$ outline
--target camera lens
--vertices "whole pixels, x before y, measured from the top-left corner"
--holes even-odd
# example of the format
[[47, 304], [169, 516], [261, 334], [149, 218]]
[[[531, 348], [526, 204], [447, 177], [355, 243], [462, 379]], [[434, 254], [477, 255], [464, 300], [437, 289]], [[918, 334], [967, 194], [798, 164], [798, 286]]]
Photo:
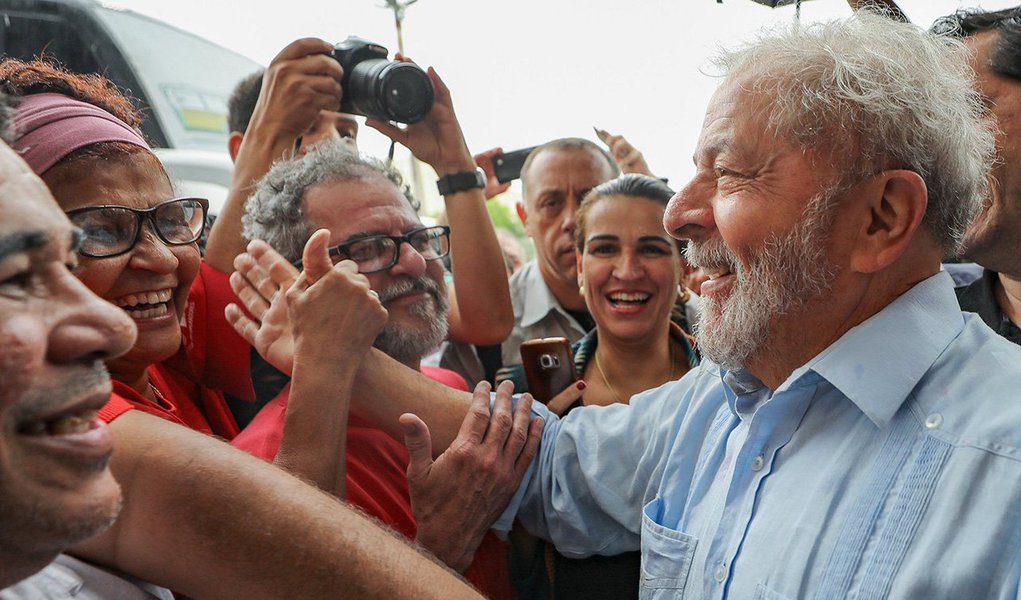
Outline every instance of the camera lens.
[[407, 123], [414, 123], [425, 117], [431, 108], [434, 100], [432, 85], [426, 74], [419, 68], [413, 65], [405, 63], [391, 63], [379, 74], [380, 88], [380, 98], [386, 106], [386, 112], [392, 116], [392, 120]]

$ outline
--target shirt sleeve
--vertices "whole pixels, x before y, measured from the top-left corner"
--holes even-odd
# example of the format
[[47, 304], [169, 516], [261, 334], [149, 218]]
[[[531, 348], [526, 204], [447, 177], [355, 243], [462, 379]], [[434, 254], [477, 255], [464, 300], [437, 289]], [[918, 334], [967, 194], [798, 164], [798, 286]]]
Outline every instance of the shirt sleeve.
[[103, 407], [99, 409], [98, 414], [99, 419], [106, 423], [110, 423], [123, 414], [135, 408], [133, 404], [117, 394], [112, 394], [108, 402]]
[[196, 381], [207, 387], [218, 389], [234, 397], [246, 400], [254, 400], [250, 372], [250, 346], [234, 330], [224, 317], [224, 309], [229, 302], [242, 305], [230, 287], [229, 275], [214, 268], [203, 261], [189, 295], [182, 324], [183, 344], [188, 357], [189, 367]]
[[537, 402], [532, 411], [546, 421], [539, 451], [519, 490], [499, 522], [507, 523], [511, 515], [521, 520], [529, 531], [552, 542], [567, 557], [580, 558], [595, 554], [612, 555], [639, 549], [642, 507], [654, 498], [668, 452], [684, 409], [677, 403], [676, 382], [635, 396], [630, 403], [577, 408], [561, 420]]

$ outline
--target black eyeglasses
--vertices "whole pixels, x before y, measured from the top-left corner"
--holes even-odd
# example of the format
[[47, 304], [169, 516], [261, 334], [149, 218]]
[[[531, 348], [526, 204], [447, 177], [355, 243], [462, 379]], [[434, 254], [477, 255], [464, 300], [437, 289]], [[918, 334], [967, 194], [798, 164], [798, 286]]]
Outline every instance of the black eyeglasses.
[[[450, 228], [446, 226], [434, 226], [414, 230], [401, 236], [376, 235], [360, 238], [328, 248], [329, 254], [335, 263], [345, 259], [351, 260], [358, 264], [360, 273], [370, 273], [388, 270], [398, 263], [401, 243], [407, 243], [427, 261], [443, 258], [449, 253], [449, 236]], [[298, 260], [295, 264], [298, 268], [302, 268], [302, 261]]]
[[147, 209], [139, 209], [125, 206], [113, 205], [90, 206], [71, 210], [66, 212], [73, 225], [82, 230], [84, 238], [78, 252], [84, 256], [100, 258], [118, 256], [131, 250], [137, 243], [141, 233], [143, 223], [147, 218], [156, 234], [166, 245], [184, 245], [196, 242], [201, 236], [205, 226], [205, 217], [208, 210], [208, 200], [199, 198], [179, 198], [166, 201]]

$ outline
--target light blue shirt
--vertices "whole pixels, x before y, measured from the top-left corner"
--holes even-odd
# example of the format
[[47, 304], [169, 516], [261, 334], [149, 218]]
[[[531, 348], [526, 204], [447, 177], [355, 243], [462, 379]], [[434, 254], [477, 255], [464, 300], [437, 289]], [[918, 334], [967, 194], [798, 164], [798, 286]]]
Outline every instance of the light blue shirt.
[[505, 517], [516, 514], [531, 531], [551, 540], [569, 557], [642, 549], [642, 598], [1018, 598], [1021, 589], [1021, 349], [994, 334], [974, 315], [960, 313], [949, 276], [942, 272], [922, 282], [792, 373], [780, 387], [772, 391], [746, 372], [727, 372], [708, 360], [680, 380], [635, 396], [630, 404], [574, 410], [562, 421], [538, 406], [535, 411], [547, 419], [539, 454]]

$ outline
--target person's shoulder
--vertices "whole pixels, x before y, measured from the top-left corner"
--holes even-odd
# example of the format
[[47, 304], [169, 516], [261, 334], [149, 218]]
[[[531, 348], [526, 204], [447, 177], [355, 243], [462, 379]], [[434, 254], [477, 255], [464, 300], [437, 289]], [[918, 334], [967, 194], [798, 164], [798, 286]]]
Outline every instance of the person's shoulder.
[[913, 394], [919, 419], [925, 420], [928, 426], [936, 422], [942, 436], [956, 445], [966, 445], [1011, 458], [1021, 463], [1021, 392], [1021, 347], [999, 336], [974, 315], [967, 315], [964, 329], [932, 366]]

